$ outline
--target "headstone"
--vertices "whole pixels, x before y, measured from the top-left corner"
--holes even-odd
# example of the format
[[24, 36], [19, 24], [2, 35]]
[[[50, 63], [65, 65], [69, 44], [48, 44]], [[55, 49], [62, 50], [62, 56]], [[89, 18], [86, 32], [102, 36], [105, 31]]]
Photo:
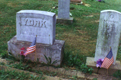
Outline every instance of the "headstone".
[[56, 25], [55, 27], [56, 21], [56, 17], [55, 13], [48, 12], [44, 11], [32, 10], [22, 10], [18, 12], [17, 13], [16, 18], [17, 34], [17, 40], [23, 41], [27, 41], [32, 42], [32, 41], [37, 34], [37, 43], [41, 43], [48, 44], [52, 45], [55, 40], [55, 31]]
[[[26, 58], [23, 59], [29, 60], [33, 62], [38, 62], [47, 64], [47, 63], [52, 65], [59, 66], [61, 65], [63, 57], [64, 49], [64, 47], [65, 41], [61, 40], [55, 40], [55, 35], [56, 19], [55, 13], [48, 12], [44, 11], [30, 10], [22, 10], [18, 12], [17, 11], [16, 18], [16, 23], [17, 35], [12, 38], [12, 39], [7, 42], [8, 46], [8, 53], [11, 53], [15, 58], [20, 59], [21, 59], [21, 55], [20, 54], [21, 50], [20, 49], [24, 47], [25, 49], [25, 50], [30, 46], [32, 41], [35, 39], [36, 35], [37, 35], [36, 41], [37, 39], [36, 47], [36, 51], [31, 53], [24, 57]], [[51, 62], [50, 60], [51, 58]]]
[[121, 30], [121, 13], [117, 11], [113, 10], [103, 10], [102, 12], [101, 10], [100, 17], [99, 25], [98, 34], [97, 43], [96, 45], [95, 58], [94, 60], [97, 61], [99, 59], [104, 59], [110, 50], [110, 46], [112, 49], [114, 60], [114, 65], [116, 61], [117, 52], [119, 43], [120, 34]]
[[65, 19], [70, 19], [70, 14], [69, 16], [70, 10], [70, 0], [58, 0], [58, 18]]

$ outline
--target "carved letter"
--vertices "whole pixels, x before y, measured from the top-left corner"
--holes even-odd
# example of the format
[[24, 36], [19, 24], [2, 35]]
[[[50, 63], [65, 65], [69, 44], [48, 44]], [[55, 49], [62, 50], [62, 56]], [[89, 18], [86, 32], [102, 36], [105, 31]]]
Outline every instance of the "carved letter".
[[35, 26], [34, 24], [35, 27], [39, 26], [38, 23], [38, 21], [35, 21]]
[[25, 26], [27, 26], [28, 18], [25, 22]]
[[42, 22], [44, 21], [41, 21], [42, 23], [40, 27], [44, 27], [47, 28], [46, 25], [45, 26], [46, 21]]
[[34, 20], [30, 20], [30, 26], [34, 26]]

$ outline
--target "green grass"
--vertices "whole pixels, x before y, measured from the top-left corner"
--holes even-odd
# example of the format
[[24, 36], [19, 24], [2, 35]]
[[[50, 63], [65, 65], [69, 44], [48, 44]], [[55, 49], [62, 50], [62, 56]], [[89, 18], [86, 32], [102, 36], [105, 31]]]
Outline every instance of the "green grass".
[[[84, 3], [92, 5], [89, 7], [87, 7], [83, 5], [78, 5], [72, 4], [69, 6], [74, 7], [74, 10], [70, 10], [74, 18], [74, 23], [72, 24], [56, 24], [56, 39], [66, 40], [65, 49], [66, 51], [71, 50], [73, 54], [76, 54], [79, 49], [80, 51], [80, 55], [90, 56], [94, 56], [96, 42], [98, 29], [99, 22], [98, 22], [100, 14], [100, 11], [103, 10], [108, 9], [112, 9], [116, 10], [121, 11], [121, 9], [120, 4], [115, 4], [111, 3], [108, 1], [105, 2], [107, 3], [96, 2], [98, 1], [94, 1], [88, 0], [90, 1], [84, 1]], [[6, 1], [0, 0], [1, 1], [0, 6], [0, 31], [0, 42], [0, 54], [6, 54], [7, 52], [7, 41], [11, 39], [15, 34], [16, 36], [16, 13], [17, 11], [25, 9], [42, 10], [55, 12], [57, 14], [58, 9], [53, 9], [51, 8], [58, 5], [58, 2], [54, 0], [36, 0], [38, 1], [30, 0], [26, 0], [22, 1], [16, 0], [8, 0], [10, 1], [4, 0]], [[89, 16], [92, 15], [92, 17]], [[111, 5], [113, 4], [113, 6]]]
[[40, 76], [41, 77], [37, 77], [33, 75], [27, 73], [21, 72], [12, 71], [8, 70], [6, 72], [3, 68], [3, 70], [0, 70], [0, 80], [14, 80], [12, 79], [19, 80], [26, 80], [24, 79], [29, 80], [43, 80], [44, 78]]
[[[100, 13], [100, 11], [108, 9], [111, 9], [116, 10], [121, 12], [121, 0], [105, 0], [105, 2], [106, 3], [98, 2], [95, 0], [83, 0], [85, 4], [90, 4], [91, 6], [89, 7], [82, 5], [71, 4], [70, 7], [73, 7], [74, 9], [69, 11], [71, 12], [74, 19], [74, 23], [73, 24], [67, 23], [59, 24], [61, 23], [56, 24], [56, 39], [63, 40], [65, 40], [65, 56], [63, 61], [63, 65], [68, 66], [74, 66], [80, 68], [78, 69], [83, 69], [79, 67], [82, 67], [88, 69], [84, 64], [87, 56], [94, 57], [95, 53], [96, 44], [98, 29]], [[0, 0], [0, 57], [1, 55], [4, 59], [7, 55], [7, 41], [9, 41], [12, 37], [16, 35], [16, 12], [20, 11], [21, 10], [41, 10], [55, 12], [57, 15], [59, 10], [51, 8], [54, 7], [58, 5], [58, 1], [56, 0], [16, 0]], [[117, 56], [117, 58], [120, 62], [121, 60], [121, 40], [120, 43]], [[15, 67], [17, 66], [21, 66], [20, 64], [18, 65], [14, 65]], [[27, 68], [25, 67], [24, 67], [25, 69]]]
[[121, 80], [121, 71], [117, 71], [112, 75], [115, 77], [119, 79], [120, 80]]

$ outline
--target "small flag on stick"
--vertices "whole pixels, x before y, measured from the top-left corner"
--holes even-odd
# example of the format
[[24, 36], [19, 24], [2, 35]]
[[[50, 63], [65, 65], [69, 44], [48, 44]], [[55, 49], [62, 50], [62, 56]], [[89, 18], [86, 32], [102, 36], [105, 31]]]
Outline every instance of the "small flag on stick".
[[113, 64], [114, 60], [113, 56], [112, 49], [110, 49], [109, 53], [108, 53], [103, 62], [101, 66], [102, 67], [107, 69]]
[[31, 44], [29, 48], [28, 46], [26, 53], [25, 51], [24, 55], [25, 56], [35, 51], [36, 49], [36, 36], [34, 40]]

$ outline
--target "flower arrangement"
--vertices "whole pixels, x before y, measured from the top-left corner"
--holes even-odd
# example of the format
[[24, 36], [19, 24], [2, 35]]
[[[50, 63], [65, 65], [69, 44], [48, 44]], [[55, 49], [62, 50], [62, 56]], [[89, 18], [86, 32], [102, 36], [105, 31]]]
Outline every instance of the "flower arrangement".
[[96, 67], [98, 68], [97, 71], [97, 75], [99, 70], [100, 69], [102, 64], [104, 60], [105, 59], [100, 59], [96, 62]]
[[101, 2], [101, 0], [97, 0], [100, 2]]
[[106, 2], [103, 0], [96, 0], [99, 2]]
[[96, 67], [101, 67], [102, 64], [104, 59], [100, 59], [96, 62], [96, 64], [97, 62]]
[[24, 54], [26, 50], [23, 46], [20, 50], [21, 50], [20, 55], [24, 55]]

